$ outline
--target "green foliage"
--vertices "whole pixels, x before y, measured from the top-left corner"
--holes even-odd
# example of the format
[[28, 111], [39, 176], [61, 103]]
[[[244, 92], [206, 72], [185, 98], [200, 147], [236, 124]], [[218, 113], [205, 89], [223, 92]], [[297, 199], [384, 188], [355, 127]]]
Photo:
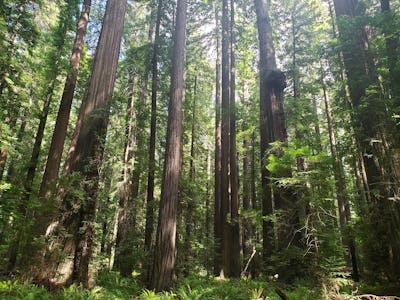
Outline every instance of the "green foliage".
[[24, 283], [17, 280], [9, 280], [5, 281], [0, 281], [0, 298], [7, 299], [13, 299], [17, 300], [18, 299], [29, 300], [40, 299], [42, 300], [51, 299], [51, 295], [46, 291], [46, 289], [31, 285], [24, 284]]
[[334, 274], [325, 280], [322, 284], [314, 281], [300, 280], [295, 282], [290, 286], [281, 284], [274, 279], [259, 278], [251, 280], [247, 279], [219, 279], [195, 275], [185, 278], [178, 279], [177, 285], [172, 291], [159, 293], [145, 289], [134, 280], [120, 277], [117, 272], [100, 271], [95, 287], [89, 290], [75, 285], [51, 292], [37, 286], [17, 280], [8, 280], [0, 281], [0, 299], [53, 300], [106, 300], [110, 299], [121, 300], [125, 299], [160, 300], [178, 299], [185, 300], [218, 300], [222, 299], [231, 300], [281, 300], [274, 289], [278, 288], [291, 299], [307, 300], [324, 299], [355, 299], [351, 296], [358, 289], [358, 293], [379, 293], [383, 288], [379, 286], [368, 286], [364, 284], [357, 286], [347, 278], [340, 278], [340, 274]]
[[[355, 181], [354, 168], [359, 153], [352, 136], [360, 132], [359, 126], [354, 126], [354, 120], [366, 115], [376, 117], [382, 129], [399, 119], [400, 95], [391, 82], [392, 71], [400, 72], [399, 60], [393, 62], [387, 47], [387, 38], [398, 39], [400, 23], [398, 2], [390, 13], [381, 13], [377, 1], [359, 1], [361, 16], [340, 18], [337, 24], [330, 19], [327, 3], [315, 0], [271, 0], [271, 18], [279, 67], [285, 72], [287, 83], [284, 105], [287, 125], [288, 142], [270, 144], [267, 168], [270, 172], [274, 191], [291, 190], [296, 196], [295, 207], [299, 214], [299, 230], [303, 236], [304, 248], [291, 247], [273, 255], [267, 269], [278, 274], [279, 280], [296, 277], [317, 277], [329, 287], [325, 296], [335, 299], [344, 291], [343, 299], [350, 299], [352, 284], [344, 268], [342, 235], [354, 237], [365, 278], [373, 281], [392, 280], [382, 263], [387, 255], [378, 242], [386, 233], [386, 227], [376, 220], [392, 218], [363, 203]], [[145, 278], [145, 267], [152, 256], [143, 249], [143, 236], [146, 214], [145, 208], [147, 181], [151, 70], [156, 1], [141, 0], [129, 3], [117, 80], [111, 106], [111, 115], [101, 174], [95, 229], [101, 252], [94, 258], [102, 266], [108, 266], [115, 241], [115, 230], [121, 190], [126, 121], [125, 117], [128, 98], [134, 98], [134, 135], [141, 131], [143, 144], [136, 140], [133, 146], [132, 173], [138, 173], [138, 194], [129, 200], [133, 223], [126, 245], [117, 250], [119, 262], [131, 276], [124, 278], [113, 272], [100, 271], [96, 287], [90, 291], [74, 285], [50, 295], [43, 289], [16, 281], [1, 281], [0, 296], [16, 299], [279, 299], [273, 288], [280, 285], [272, 279], [240, 280], [216, 280], [194, 274], [211, 274], [215, 244], [212, 227], [213, 211], [214, 106], [215, 62], [215, 42], [213, 1], [191, 1], [188, 17], [182, 172], [180, 183], [179, 214], [177, 236], [178, 253], [177, 264], [178, 284], [172, 291], [161, 293], [147, 290], [135, 280]], [[43, 2], [34, 0], [1, 1], [0, 12], [0, 147], [9, 154], [4, 180], [0, 184], [0, 244], [1, 268], [5, 266], [17, 223], [24, 223], [24, 235], [28, 237], [34, 214], [26, 218], [19, 210], [24, 194], [23, 182], [43, 100], [50, 82], [57, 80], [53, 100], [59, 99], [64, 74], [68, 71], [68, 61], [79, 4], [77, 0]], [[273, 221], [276, 231], [289, 215], [282, 209], [269, 216], [261, 217], [259, 121], [258, 50], [256, 20], [253, 1], [237, 0], [235, 4], [237, 141], [240, 179], [240, 202], [251, 189], [251, 209], [241, 209], [239, 220], [244, 229], [252, 232], [243, 255], [245, 262], [251, 253], [245, 253], [254, 247], [257, 251], [254, 261], [257, 268], [265, 263], [260, 258], [262, 221]], [[157, 120], [155, 211], [160, 197], [168, 106], [175, 1], [163, 1], [158, 67]], [[333, 127], [337, 135], [337, 146], [347, 187], [346, 198], [351, 205], [351, 224], [342, 233], [338, 225], [335, 182], [324, 111], [321, 70], [326, 71], [327, 94], [332, 98]], [[368, 51], [356, 56], [352, 64], [359, 72], [358, 59], [364, 55], [373, 58], [379, 84], [369, 82], [363, 75], [346, 79], [341, 53], [352, 52], [358, 47], [353, 38], [365, 25], [369, 30]], [[83, 99], [106, 1], [93, 2], [88, 34], [88, 50], [84, 53], [75, 100]], [[54, 193], [61, 187], [76, 200], [71, 205], [72, 212], [78, 212], [85, 201], [80, 174], [73, 174], [54, 183]], [[290, 285], [281, 287], [291, 299], [321, 299], [323, 293], [310, 287], [310, 282], [294, 282]], [[42, 170], [55, 118], [55, 104], [51, 109], [38, 170]], [[362, 87], [366, 91], [357, 108], [351, 107], [346, 90], [349, 85]], [[29, 211], [38, 209], [37, 189], [40, 176], [35, 178], [31, 199], [22, 206]], [[76, 100], [71, 117], [68, 145], [77, 119], [80, 103]], [[16, 132], [26, 116], [28, 122], [20, 142]], [[250, 160], [253, 174], [245, 173], [242, 161], [245, 157]], [[364, 136], [376, 148], [383, 144], [380, 138]], [[56, 210], [55, 204], [44, 204], [38, 210]], [[342, 36], [336, 36], [332, 27], [338, 25]], [[384, 290], [384, 286], [377, 284], [371, 291]], [[399, 42], [392, 50], [399, 55]], [[398, 149], [389, 145], [388, 152]], [[391, 161], [383, 162], [392, 169]], [[195, 165], [193, 174], [189, 160]], [[393, 130], [389, 135], [398, 136]]]

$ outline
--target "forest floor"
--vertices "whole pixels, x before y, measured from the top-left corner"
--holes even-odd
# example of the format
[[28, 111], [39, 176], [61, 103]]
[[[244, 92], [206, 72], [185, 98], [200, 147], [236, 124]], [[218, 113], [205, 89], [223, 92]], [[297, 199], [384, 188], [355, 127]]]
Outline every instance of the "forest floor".
[[374, 300], [379, 299], [400, 299], [396, 297], [375, 297], [371, 294], [380, 294], [384, 289], [377, 287], [373, 288], [361, 285], [355, 285], [350, 279], [336, 278], [327, 280], [323, 283], [304, 281], [298, 281], [292, 285], [283, 285], [273, 280], [261, 279], [252, 280], [248, 279], [241, 279], [219, 280], [215, 278], [195, 275], [178, 280], [176, 288], [169, 292], [158, 293], [145, 289], [136, 279], [124, 278], [113, 272], [101, 272], [98, 277], [96, 287], [90, 290], [81, 288], [74, 285], [54, 292], [50, 292], [43, 288], [18, 279], [0, 281], [0, 299], [14, 299], [39, 300], [43, 299], [56, 300], [66, 299], [75, 300], [144, 299], [166, 299], [195, 300], [199, 299], [232, 300], [279, 300], [283, 299], [298, 300], [314, 300], [337, 299], [343, 300], [358, 299]]

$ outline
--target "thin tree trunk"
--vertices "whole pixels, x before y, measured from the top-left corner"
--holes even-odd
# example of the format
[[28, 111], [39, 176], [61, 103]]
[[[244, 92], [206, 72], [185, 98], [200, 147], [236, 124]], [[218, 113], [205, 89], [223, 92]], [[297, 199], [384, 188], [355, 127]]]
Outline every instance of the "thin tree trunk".
[[118, 212], [115, 247], [118, 253], [114, 255], [116, 262], [117, 268], [123, 276], [127, 276], [132, 272], [131, 267], [123, 258], [132, 249], [126, 249], [126, 245], [123, 244], [127, 237], [129, 229], [131, 226], [130, 205], [129, 201], [132, 187], [131, 181], [132, 161], [134, 155], [133, 150], [135, 140], [133, 135], [135, 118], [134, 107], [135, 98], [134, 97], [134, 91], [136, 83], [136, 79], [134, 74], [130, 74], [131, 77], [129, 81], [130, 88], [127, 99], [127, 107], [125, 119], [125, 143], [123, 161], [122, 183], [120, 189], [120, 195]]
[[[37, 130], [30, 160], [26, 176], [23, 185], [24, 185], [25, 193], [18, 206], [18, 211], [24, 220], [27, 216], [27, 203], [31, 197], [33, 181], [34, 181], [37, 166], [39, 162], [39, 157], [44, 134], [44, 132], [56, 84], [56, 78], [59, 74], [60, 70], [60, 61], [65, 42], [68, 27], [69, 15], [65, 16], [61, 16], [59, 38], [60, 40], [57, 45], [56, 52], [50, 63], [50, 71], [48, 75], [45, 91], [43, 107], [39, 119], [39, 125]], [[17, 262], [17, 258], [19, 251], [21, 241], [23, 234], [26, 230], [26, 222], [24, 222], [18, 226], [16, 235], [13, 242], [11, 243], [10, 254], [7, 266], [7, 270], [13, 270]], [[68, 6], [72, 4], [71, 2], [67, 2]]]
[[[251, 209], [251, 180], [250, 176], [251, 172], [250, 167], [250, 163], [251, 159], [250, 154], [250, 143], [246, 137], [243, 141], [243, 147], [244, 151], [243, 160], [243, 194], [242, 198], [243, 204], [243, 208], [246, 212]], [[252, 237], [251, 227], [247, 219], [245, 223], [242, 230], [243, 234], [242, 239], [242, 245], [243, 259], [247, 259], [250, 254], [249, 250], [251, 245], [249, 241]], [[249, 130], [246, 119], [249, 115], [249, 101], [248, 97], [249, 97], [247, 82], [244, 80], [243, 87], [244, 102], [245, 112], [245, 116], [243, 122], [243, 131]]]
[[229, 10], [229, 0], [223, 0], [222, 3], [222, 51], [221, 55], [222, 61], [222, 86], [221, 109], [221, 215], [220, 213], [222, 228], [222, 258], [223, 276], [230, 276], [231, 272], [231, 264], [230, 260], [231, 254], [231, 229], [228, 218], [228, 214], [231, 212], [229, 191], [230, 185], [229, 173], [230, 143], [229, 135], [230, 131], [229, 113], [230, 93], [230, 65], [229, 63], [230, 59], [229, 50], [230, 46], [229, 33], [230, 29]]
[[187, 4], [185, 0], [178, 0], [176, 9], [177, 13], [174, 40], [171, 80], [169, 110], [167, 134], [167, 142], [166, 146], [162, 190], [159, 211], [159, 215], [153, 272], [151, 287], [158, 291], [169, 289], [174, 285], [174, 278], [176, 254], [176, 228], [178, 197], [178, 188], [182, 162], [182, 123], [183, 119], [182, 102], [184, 98], [185, 86], [185, 52]]
[[[132, 221], [131, 226], [134, 227], [136, 226], [136, 217], [134, 212], [138, 206], [138, 198], [140, 185], [140, 181], [144, 168], [144, 160], [143, 158], [147, 155], [144, 151], [145, 147], [145, 138], [144, 138], [146, 122], [145, 118], [145, 114], [143, 110], [138, 110], [137, 115], [137, 125], [135, 129], [136, 150], [134, 152], [135, 159], [134, 162], [132, 176], [131, 175], [132, 187], [130, 197], [132, 201], [130, 209], [130, 213], [132, 216]], [[148, 89], [148, 79], [150, 71], [150, 66], [152, 57], [150, 52], [146, 59], [146, 65], [145, 70], [143, 75], [140, 86], [140, 90], [138, 102], [139, 102], [138, 107], [146, 107], [149, 92]], [[148, 39], [149, 43], [151, 43], [153, 38], [153, 24], [150, 24]]]
[[241, 272], [240, 243], [239, 212], [239, 195], [238, 191], [239, 189], [238, 164], [236, 142], [236, 113], [235, 98], [236, 94], [235, 69], [235, 34], [234, 30], [235, 20], [234, 0], [231, 0], [230, 5], [230, 89], [229, 108], [230, 128], [229, 126], [230, 134], [230, 149], [230, 170], [231, 204], [231, 263], [230, 261], [231, 269], [231, 277], [240, 277]]
[[[126, 183], [127, 189], [127, 193], [120, 205], [120, 216], [118, 226], [118, 231], [116, 247], [117, 249], [116, 262], [121, 275], [128, 276], [131, 274], [133, 268], [132, 259], [125, 259], [125, 257], [129, 257], [132, 250], [129, 243], [129, 240], [136, 226], [136, 211], [138, 207], [138, 198], [141, 175], [143, 171], [143, 158], [145, 155], [144, 150], [144, 136], [145, 120], [143, 110], [138, 110], [136, 114], [136, 126], [132, 126], [129, 138], [132, 140], [130, 147], [131, 155], [135, 157], [132, 167], [127, 174]], [[145, 108], [148, 95], [148, 78], [150, 71], [151, 55], [150, 51], [146, 57], [146, 63], [144, 72], [140, 77], [138, 105], [137, 107]], [[148, 35], [148, 42], [151, 43], [153, 38], [153, 26], [151, 17], [150, 21]], [[133, 100], [133, 91], [132, 93], [132, 102]]]
[[101, 33], [98, 44], [88, 90], [78, 121], [68, 155], [63, 174], [68, 175], [74, 172], [80, 174], [82, 180], [74, 183], [76, 188], [83, 188], [85, 201], [83, 202], [77, 197], [67, 191], [60, 189], [59, 194], [61, 204], [57, 222], [59, 227], [63, 229], [60, 233], [55, 232], [52, 240], [56, 247], [47, 248], [39, 276], [39, 280], [50, 285], [64, 285], [75, 282], [88, 286], [90, 281], [89, 274], [89, 264], [92, 258], [94, 231], [93, 225], [96, 209], [96, 196], [98, 188], [99, 172], [101, 165], [109, 113], [109, 102], [112, 96], [114, 86], [127, 2], [123, 0], [111, 1], [107, 2]]
[[[46, 93], [45, 99], [40, 117], [40, 120], [35, 139], [28, 170], [24, 185], [26, 192], [26, 202], [30, 198], [30, 194], [32, 191], [32, 185], [36, 172], [37, 165], [39, 161], [39, 156], [44, 135], [45, 126], [46, 124], [51, 102], [52, 102], [53, 94], [55, 86], [55, 80], [53, 79], [50, 83]], [[58, 66], [58, 58], [56, 63]], [[58, 53], [61, 54], [61, 51]]]
[[[192, 232], [195, 227], [196, 200], [195, 197], [196, 190], [192, 190], [189, 198], [188, 203], [185, 222], [186, 224], [184, 242], [185, 247], [184, 252], [184, 264], [185, 268], [184, 273], [187, 277], [188, 273], [189, 275], [190, 261], [192, 258], [192, 251], [191, 246]], [[197, 95], [197, 74], [194, 78], [193, 96], [192, 113], [191, 136], [190, 156], [189, 177], [190, 183], [193, 184], [195, 183], [196, 168], [195, 165], [195, 152], [194, 145], [195, 147], [196, 124], [196, 105]]]
[[316, 151], [321, 152], [322, 152], [323, 147], [321, 139], [321, 135], [320, 124], [318, 113], [318, 110], [317, 101], [315, 97], [312, 97], [312, 107], [313, 109], [312, 113], [315, 120], [314, 132], [316, 137], [315, 136]]
[[336, 196], [338, 204], [339, 217], [342, 236], [342, 240], [343, 246], [348, 248], [349, 252], [345, 252], [345, 257], [346, 265], [352, 268], [353, 272], [353, 277], [355, 281], [359, 280], [358, 268], [355, 250], [355, 244], [353, 238], [347, 237], [345, 232], [349, 222], [350, 213], [349, 212], [349, 206], [346, 197], [346, 189], [342, 163], [340, 159], [336, 145], [336, 137], [333, 126], [333, 119], [331, 109], [330, 101], [325, 81], [325, 77], [322, 64], [321, 69], [322, 73], [321, 77], [325, 107], [325, 111], [327, 120], [329, 137], [330, 143], [330, 147], [333, 159], [333, 167], [336, 189]]
[[215, 88], [216, 92], [215, 105], [215, 153], [214, 166], [215, 170], [214, 179], [214, 241], [215, 245], [214, 254], [214, 275], [220, 275], [222, 268], [222, 259], [221, 255], [222, 251], [222, 227], [221, 204], [221, 52], [220, 50], [221, 46], [220, 35], [219, 14], [218, 3], [215, 6], [215, 19], [216, 25], [215, 29], [216, 41], [216, 84]]
[[[80, 18], [78, 21], [76, 34], [70, 59], [70, 67], [71, 67], [66, 79], [54, 129], [45, 169], [40, 187], [39, 198], [42, 199], [50, 196], [51, 184], [57, 178], [67, 132], [70, 112], [77, 80], [80, 63], [84, 46], [84, 42], [88, 23], [91, 5], [91, 0], [85, 0], [83, 4]], [[49, 219], [40, 221], [43, 223], [48, 223]], [[48, 214], [49, 218], [52, 214]]]
[[[158, 72], [158, 60], [160, 27], [163, 3], [162, 0], [157, 0], [157, 15], [154, 41], [152, 57], [152, 76], [151, 99], [151, 114], [150, 129], [149, 152], [148, 179], [147, 180], [146, 215], [144, 248], [146, 252], [151, 253], [153, 241], [154, 221], [154, 190], [155, 168], [155, 154], [156, 138], [157, 104], [157, 94]], [[151, 262], [148, 261], [146, 273], [147, 271], [146, 281], [149, 286], [150, 283], [151, 272], [150, 270]]]
[[[205, 234], [206, 241], [208, 244], [210, 240], [211, 216], [210, 206], [211, 194], [211, 180], [212, 172], [211, 174], [212, 155], [211, 151], [210, 146], [208, 146], [207, 165], [207, 177], [206, 194], [205, 207], [206, 211], [205, 222], [206, 233]], [[210, 266], [210, 265], [208, 263], [207, 268], [208, 271]]]

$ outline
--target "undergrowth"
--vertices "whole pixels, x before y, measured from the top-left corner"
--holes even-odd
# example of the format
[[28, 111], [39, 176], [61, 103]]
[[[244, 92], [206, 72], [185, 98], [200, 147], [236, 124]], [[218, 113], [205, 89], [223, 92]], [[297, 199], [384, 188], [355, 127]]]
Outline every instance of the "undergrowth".
[[357, 299], [351, 296], [351, 286], [347, 283], [338, 283], [330, 282], [322, 286], [309, 281], [299, 281], [290, 286], [284, 286], [272, 280], [262, 279], [232, 279], [218, 280], [212, 277], [193, 275], [186, 278], [178, 279], [176, 287], [169, 292], [155, 293], [154, 291], [145, 289], [135, 278], [124, 278], [115, 272], [100, 272], [97, 279], [97, 285], [92, 289], [88, 290], [75, 285], [54, 292], [50, 292], [43, 288], [17, 279], [0, 281], [0, 299], [14, 299], [39, 300], [43, 299], [58, 300], [93, 300], [97, 299], [104, 300], [114, 299], [165, 300], [171, 299], [190, 300], [277, 300], [281, 299], [276, 292], [277, 288], [284, 292], [291, 300], [310, 300], [341, 299], [346, 300]]

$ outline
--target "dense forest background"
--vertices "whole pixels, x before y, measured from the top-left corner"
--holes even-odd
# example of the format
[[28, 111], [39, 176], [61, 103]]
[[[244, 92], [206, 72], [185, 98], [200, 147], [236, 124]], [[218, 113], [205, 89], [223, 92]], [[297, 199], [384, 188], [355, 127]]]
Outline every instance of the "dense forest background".
[[8, 299], [50, 299], [56, 297], [83, 299], [122, 299], [136, 297], [147, 299], [378, 299], [378, 295], [400, 295], [400, 61], [400, 2], [396, 0], [221, 0], [139, 0], [135, 1], [119, 0], [9, 0], [0, 2], [0, 278], [0, 294]]

